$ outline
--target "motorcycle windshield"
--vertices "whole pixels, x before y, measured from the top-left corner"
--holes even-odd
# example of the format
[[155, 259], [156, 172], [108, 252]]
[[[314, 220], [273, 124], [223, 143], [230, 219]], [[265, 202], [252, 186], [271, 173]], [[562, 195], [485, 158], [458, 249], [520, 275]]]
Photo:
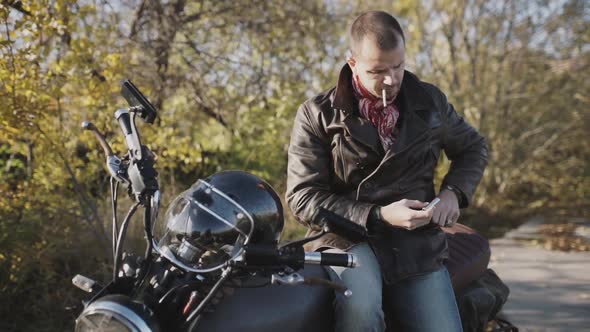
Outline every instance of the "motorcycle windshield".
[[243, 245], [247, 243], [252, 233], [254, 223], [250, 214], [230, 197], [224, 193], [203, 180], [199, 180], [195, 185], [177, 197], [170, 205], [166, 214], [165, 227], [154, 229], [155, 246], [159, 253], [176, 265], [189, 271], [198, 272], [208, 272], [221, 268], [230, 260], [237, 258], [241, 253]]

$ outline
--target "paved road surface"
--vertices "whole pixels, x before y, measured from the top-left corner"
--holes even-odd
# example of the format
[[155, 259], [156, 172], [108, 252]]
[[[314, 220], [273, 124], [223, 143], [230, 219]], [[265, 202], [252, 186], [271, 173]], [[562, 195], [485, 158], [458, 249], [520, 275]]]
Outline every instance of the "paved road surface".
[[[520, 227], [508, 233], [502, 238], [491, 241], [492, 250], [491, 267], [510, 288], [510, 297], [503, 310], [504, 315], [523, 332], [551, 331], [590, 331], [590, 252], [567, 252], [551, 251], [527, 245], [515, 239], [522, 238], [533, 238], [537, 237], [538, 226], [543, 222], [543, 218], [535, 218]], [[581, 223], [584, 220], [575, 220]]]

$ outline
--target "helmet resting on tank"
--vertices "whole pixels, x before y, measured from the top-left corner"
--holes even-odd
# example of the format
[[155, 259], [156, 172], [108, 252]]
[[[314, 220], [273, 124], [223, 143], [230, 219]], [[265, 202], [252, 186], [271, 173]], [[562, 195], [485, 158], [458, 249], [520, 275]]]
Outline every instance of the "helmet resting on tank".
[[174, 199], [167, 210], [164, 227], [154, 228], [155, 247], [161, 254], [177, 265], [194, 272], [209, 272], [223, 267], [227, 261], [237, 258], [241, 253], [244, 245], [250, 243], [278, 243], [284, 224], [283, 209], [277, 193], [267, 182], [252, 174], [242, 171], [224, 171], [212, 175], [204, 180], [199, 180], [187, 190]]

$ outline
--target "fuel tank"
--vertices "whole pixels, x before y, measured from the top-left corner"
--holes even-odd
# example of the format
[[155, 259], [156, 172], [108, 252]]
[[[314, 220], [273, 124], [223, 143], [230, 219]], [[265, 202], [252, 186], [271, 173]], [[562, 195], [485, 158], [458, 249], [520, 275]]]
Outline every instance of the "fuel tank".
[[[190, 332], [205, 331], [210, 332], [219, 331], [227, 332], [231, 331], [250, 332], [294, 332], [298, 331], [315, 332], [321, 332], [333, 330], [333, 308], [332, 303], [334, 295], [333, 290], [325, 287], [302, 285], [293, 286], [285, 285], [272, 285], [258, 288], [237, 288], [233, 294], [224, 298], [215, 308], [214, 312], [205, 313], [199, 322], [193, 324], [189, 330]], [[298, 271], [301, 275], [318, 277], [328, 279], [328, 275], [322, 267], [314, 265], [306, 265], [304, 269]]]

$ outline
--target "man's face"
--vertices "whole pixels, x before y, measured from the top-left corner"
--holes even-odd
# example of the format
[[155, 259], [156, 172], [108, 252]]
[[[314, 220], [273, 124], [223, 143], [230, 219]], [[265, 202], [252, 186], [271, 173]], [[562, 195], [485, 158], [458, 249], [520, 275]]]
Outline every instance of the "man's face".
[[405, 47], [402, 41], [395, 49], [389, 50], [381, 50], [378, 46], [377, 42], [371, 37], [366, 37], [358, 44], [353, 56], [347, 60], [354, 74], [358, 76], [363, 86], [373, 95], [380, 98], [382, 97], [382, 90], [385, 89], [388, 101], [396, 97], [399, 92], [403, 78], [405, 65]]

